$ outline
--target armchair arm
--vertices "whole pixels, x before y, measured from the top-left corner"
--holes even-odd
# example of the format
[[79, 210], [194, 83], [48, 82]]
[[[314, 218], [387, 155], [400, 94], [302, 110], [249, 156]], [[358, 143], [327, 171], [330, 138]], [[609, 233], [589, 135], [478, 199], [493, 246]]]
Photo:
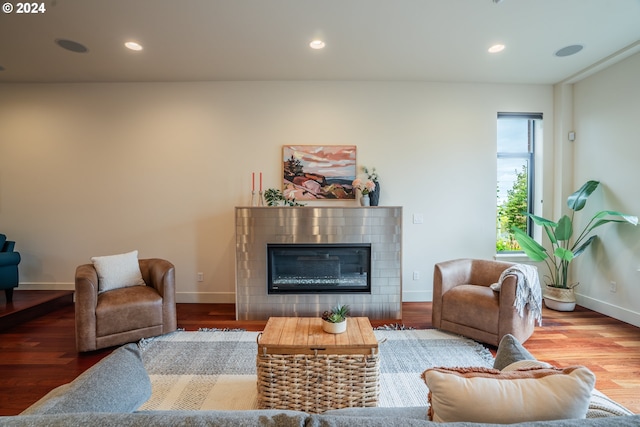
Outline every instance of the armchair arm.
[[76, 342], [77, 350], [81, 352], [95, 350], [96, 346], [96, 311], [98, 292], [98, 278], [97, 273], [92, 264], [85, 264], [77, 267], [75, 277], [75, 292]]
[[514, 304], [516, 296], [517, 288], [517, 275], [507, 275], [504, 279], [501, 286], [499, 295], [500, 301], [500, 317], [512, 317], [515, 312], [514, 308]]
[[533, 333], [535, 325], [533, 319], [529, 320], [529, 309], [527, 305], [524, 309], [522, 318], [518, 313], [514, 306], [517, 290], [517, 275], [507, 275], [503, 281], [500, 289], [499, 313], [498, 336], [501, 337], [508, 333], [514, 335], [520, 342], [524, 342]]
[[163, 259], [153, 258], [151, 259], [139, 259], [140, 269], [144, 280], [147, 285], [154, 288], [163, 299], [163, 332], [167, 333], [177, 329], [177, 320], [175, 300], [175, 268], [173, 264]]
[[147, 285], [152, 287], [164, 298], [166, 293], [175, 293], [175, 268], [173, 264], [163, 259], [154, 258], [150, 259], [139, 259], [140, 269], [144, 280]]
[[455, 287], [462, 284], [469, 283], [472, 269], [472, 259], [458, 259], [435, 264], [434, 270], [433, 291], [432, 316], [432, 326], [435, 328], [440, 328], [442, 315], [442, 298], [445, 293]]
[[0, 267], [5, 266], [16, 266], [20, 263], [21, 259], [20, 253], [16, 252], [0, 252]]

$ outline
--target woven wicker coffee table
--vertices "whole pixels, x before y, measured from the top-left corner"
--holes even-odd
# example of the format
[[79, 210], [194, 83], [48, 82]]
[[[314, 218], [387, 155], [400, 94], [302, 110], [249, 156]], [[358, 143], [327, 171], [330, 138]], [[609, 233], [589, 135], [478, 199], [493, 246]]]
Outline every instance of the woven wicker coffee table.
[[298, 410], [314, 413], [321, 413], [329, 409], [337, 409], [345, 407], [362, 407], [377, 406], [379, 391], [379, 366], [378, 343], [368, 318], [364, 317], [352, 317], [347, 320], [347, 332], [340, 334], [330, 334], [322, 331], [321, 318], [271, 317], [262, 333], [258, 338], [257, 373], [258, 403], [261, 409], [283, 409]]

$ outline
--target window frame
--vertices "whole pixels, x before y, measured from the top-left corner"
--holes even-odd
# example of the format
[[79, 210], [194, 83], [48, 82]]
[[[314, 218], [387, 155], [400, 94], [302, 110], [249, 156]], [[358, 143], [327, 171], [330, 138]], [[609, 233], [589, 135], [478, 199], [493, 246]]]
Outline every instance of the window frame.
[[[497, 127], [499, 120], [518, 119], [527, 119], [527, 143], [528, 151], [510, 152], [501, 152], [496, 150], [496, 160], [505, 159], [523, 159], [527, 164], [527, 213], [532, 215], [535, 211], [535, 192], [536, 176], [535, 172], [536, 168], [535, 160], [536, 156], [536, 147], [538, 140], [542, 138], [542, 131], [543, 113], [527, 113], [505, 112], [497, 112], [496, 125]], [[530, 216], [527, 219], [527, 234], [533, 238], [534, 236], [534, 223]], [[505, 250], [501, 251], [496, 251], [497, 254], [518, 254], [524, 252], [521, 250]], [[500, 135], [496, 133], [496, 143]], [[538, 126], [541, 134], [538, 137]], [[498, 213], [496, 210], [496, 218]]]

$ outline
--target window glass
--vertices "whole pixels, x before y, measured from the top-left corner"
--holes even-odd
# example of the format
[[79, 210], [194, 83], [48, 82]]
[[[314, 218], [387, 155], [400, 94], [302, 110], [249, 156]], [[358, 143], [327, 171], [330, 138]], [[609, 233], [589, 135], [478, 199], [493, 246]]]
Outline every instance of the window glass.
[[518, 153], [529, 152], [529, 144], [528, 137], [529, 127], [528, 120], [513, 118], [503, 118], [498, 120], [498, 153]]

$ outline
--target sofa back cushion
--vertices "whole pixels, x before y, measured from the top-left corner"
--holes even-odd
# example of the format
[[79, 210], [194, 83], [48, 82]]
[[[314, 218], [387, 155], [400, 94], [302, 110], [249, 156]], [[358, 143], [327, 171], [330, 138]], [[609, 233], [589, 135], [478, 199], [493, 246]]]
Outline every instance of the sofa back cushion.
[[57, 387], [24, 411], [22, 415], [75, 413], [82, 412], [133, 412], [151, 397], [151, 382], [143, 364], [138, 346], [134, 344], [129, 344], [119, 348], [83, 373], [70, 383]]

